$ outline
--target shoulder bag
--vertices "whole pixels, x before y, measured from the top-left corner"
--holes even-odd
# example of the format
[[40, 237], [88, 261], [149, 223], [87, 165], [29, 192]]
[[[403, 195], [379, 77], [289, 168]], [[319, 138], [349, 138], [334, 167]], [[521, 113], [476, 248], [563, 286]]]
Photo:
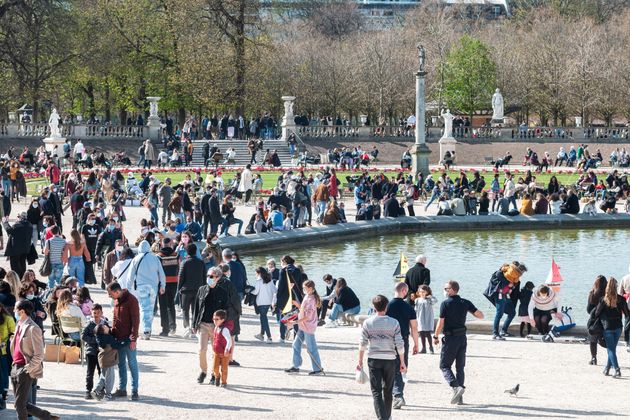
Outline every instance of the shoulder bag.
[[[50, 252], [47, 254], [45, 254], [44, 259], [41, 266], [39, 270], [39, 274], [43, 277], [45, 277], [49, 276], [52, 272], [52, 267], [50, 257]], [[48, 247], [50, 251], [50, 241], [49, 239], [46, 243]]]

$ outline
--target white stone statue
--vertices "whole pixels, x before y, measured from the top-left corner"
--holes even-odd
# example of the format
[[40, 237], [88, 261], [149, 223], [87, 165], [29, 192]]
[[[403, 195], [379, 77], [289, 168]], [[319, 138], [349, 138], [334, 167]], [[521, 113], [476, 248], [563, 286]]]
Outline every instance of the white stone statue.
[[294, 103], [291, 101], [285, 101], [284, 105], [285, 109], [285, 116], [293, 116], [293, 109]]
[[59, 127], [59, 120], [60, 116], [57, 112], [56, 108], [53, 107], [49, 118], [50, 133], [50, 137], [53, 138], [57, 137], [61, 137], [61, 135]]
[[150, 101], [150, 117], [158, 117], [158, 106], [157, 102], [152, 101], [151, 103]]
[[452, 138], [452, 132], [453, 122], [454, 116], [450, 113], [450, 109], [447, 109], [446, 112], [441, 112], [441, 116], [444, 120], [444, 132], [442, 136], [442, 138]]
[[423, 45], [419, 44], [417, 44], [418, 55], [419, 65], [419, 72], [423, 72], [425, 71], [425, 67], [426, 55]]
[[503, 97], [498, 88], [497, 88], [492, 98], [492, 103], [493, 113], [492, 120], [503, 121], [504, 117], [504, 104]]

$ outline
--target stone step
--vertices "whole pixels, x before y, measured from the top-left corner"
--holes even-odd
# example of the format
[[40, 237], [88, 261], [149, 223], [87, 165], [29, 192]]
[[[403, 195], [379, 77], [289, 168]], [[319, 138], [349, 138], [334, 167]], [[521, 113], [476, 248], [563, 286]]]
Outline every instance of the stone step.
[[[197, 140], [193, 142], [194, 148], [193, 155], [192, 166], [204, 166], [202, 153], [204, 144], [209, 142], [211, 147], [216, 145], [223, 154], [228, 148], [232, 148], [236, 151], [235, 166], [244, 166], [250, 162], [250, 157], [247, 140]], [[266, 149], [277, 150], [280, 161], [284, 165], [289, 165], [291, 158], [286, 142], [277, 140], [265, 140], [263, 143], [263, 150], [257, 152], [257, 163], [259, 163], [264, 155]]]

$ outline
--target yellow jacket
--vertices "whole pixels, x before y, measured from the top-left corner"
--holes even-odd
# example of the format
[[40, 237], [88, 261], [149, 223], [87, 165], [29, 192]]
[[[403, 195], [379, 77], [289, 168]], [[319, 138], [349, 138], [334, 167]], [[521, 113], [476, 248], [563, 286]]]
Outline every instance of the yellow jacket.
[[6, 355], [8, 350], [6, 346], [9, 335], [15, 333], [15, 322], [14, 318], [10, 315], [4, 315], [4, 321], [0, 325], [0, 355]]

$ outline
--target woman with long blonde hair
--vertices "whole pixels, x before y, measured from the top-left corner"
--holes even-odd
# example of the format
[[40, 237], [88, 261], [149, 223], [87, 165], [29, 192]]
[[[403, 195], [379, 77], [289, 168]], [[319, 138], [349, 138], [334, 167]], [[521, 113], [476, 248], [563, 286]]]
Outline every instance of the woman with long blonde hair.
[[22, 285], [22, 283], [16, 271], [10, 270], [6, 275], [4, 279], [11, 287], [11, 292], [17, 299], [17, 297]]
[[66, 317], [73, 317], [81, 319], [81, 329], [77, 328], [64, 328], [63, 332], [75, 340], [79, 340], [80, 336], [81, 330], [85, 326], [87, 321], [80, 307], [74, 303], [72, 294], [69, 289], [65, 289], [60, 294], [57, 303], [55, 314], [57, 318]]
[[615, 278], [610, 277], [606, 286], [603, 298], [600, 301], [596, 309], [595, 315], [601, 322], [603, 329], [603, 335], [606, 345], [608, 358], [603, 373], [608, 377], [611, 367], [615, 368], [614, 378], [619, 378], [621, 375], [616, 353], [616, 348], [621, 335], [622, 327], [622, 315], [629, 317], [630, 313], [628, 306], [624, 298], [618, 294], [617, 282]]
[[79, 232], [75, 228], [70, 232], [71, 240], [67, 242], [63, 254], [64, 263], [67, 264], [68, 270], [68, 274], [77, 278], [79, 283], [79, 287], [83, 287], [85, 283], [85, 265], [84, 260], [90, 263], [91, 259], [89, 251], [84, 241]]

